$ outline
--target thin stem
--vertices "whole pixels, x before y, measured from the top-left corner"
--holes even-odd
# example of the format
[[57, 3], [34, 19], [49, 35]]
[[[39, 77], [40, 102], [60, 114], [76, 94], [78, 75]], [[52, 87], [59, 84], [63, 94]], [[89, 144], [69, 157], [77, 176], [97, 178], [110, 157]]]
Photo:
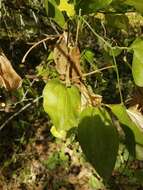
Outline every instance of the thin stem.
[[83, 77], [86, 77], [100, 72], [104, 70], [110, 69], [111, 68], [115, 68], [115, 66], [108, 66], [94, 71], [92, 71], [88, 73], [83, 74]]
[[119, 48], [117, 49], [126, 50], [132, 50], [132, 48], [130, 47], [125, 47], [117, 46], [113, 46], [112, 48], [113, 50]]
[[95, 31], [87, 21], [82, 17], [81, 18], [83, 21], [88, 27], [97, 38], [101, 40], [101, 41], [107, 45], [107, 47], [109, 47], [111, 49], [116, 49], [117, 48], [123, 50], [130, 50], [133, 48], [127, 47], [113, 46], [101, 36], [97, 33]]
[[31, 46], [27, 52], [25, 54], [22, 60], [22, 63], [24, 63], [26, 58], [28, 55], [32, 50], [33, 49], [40, 44], [47, 41], [48, 40], [52, 40], [56, 38], [60, 37], [60, 35], [51, 35], [37, 42], [32, 46]]
[[[115, 68], [115, 66], [108, 66], [106, 67], [92, 71], [91, 72], [82, 74], [82, 77], [86, 77], [100, 72], [104, 70], [111, 69], [111, 68]], [[77, 79], [81, 78], [81, 76], [77, 76], [71, 79], [74, 79], [72, 80]]]
[[111, 11], [105, 11], [107, 12], [103, 11], [97, 11], [97, 13], [106, 14], [120, 14], [124, 15], [122, 14], [132, 13], [136, 13], [136, 11], [130, 10], [128, 11], [123, 12], [115, 11], [117, 12], [113, 11], [115, 12]]
[[97, 33], [96, 33], [88, 22], [82, 17], [81, 18], [83, 21], [88, 27], [96, 37], [106, 44], [108, 47], [112, 49], [112, 47], [110, 43], [109, 43], [102, 37]]
[[120, 80], [119, 73], [116, 60], [113, 49], [111, 49], [113, 60], [115, 67], [117, 79], [118, 87], [120, 96], [120, 100], [123, 105], [123, 98], [120, 84]]
[[76, 35], [75, 45], [77, 48], [78, 43], [78, 39], [80, 26], [81, 22], [81, 9], [79, 9], [79, 13], [77, 26]]

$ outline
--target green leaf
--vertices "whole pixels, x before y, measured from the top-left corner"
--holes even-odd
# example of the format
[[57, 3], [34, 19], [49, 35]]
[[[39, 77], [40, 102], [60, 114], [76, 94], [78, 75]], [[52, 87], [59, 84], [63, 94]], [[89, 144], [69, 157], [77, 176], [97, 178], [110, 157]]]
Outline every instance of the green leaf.
[[59, 81], [57, 80], [50, 80], [52, 81], [48, 82], [43, 91], [43, 96], [44, 100], [43, 105], [45, 110], [49, 115], [57, 131], [63, 131], [63, 130], [67, 131], [73, 127], [76, 127], [78, 124], [79, 115], [80, 111], [80, 107], [81, 99], [80, 94], [78, 90], [75, 86], [67, 87]]
[[143, 49], [143, 40], [141, 38], [137, 38], [133, 43], [131, 46], [131, 49], [132, 47], [134, 52], [133, 56], [132, 71], [133, 77], [136, 84], [137, 85], [141, 87], [143, 87], [143, 59], [142, 55]]
[[93, 0], [87, 0], [89, 1], [85, 0], [80, 1], [82, 0], [76, 0], [76, 5], [77, 15], [79, 11], [80, 8], [82, 12], [82, 14], [84, 14], [93, 13], [100, 9], [107, 7], [112, 1], [113, 0], [95, 0], [97, 1]]
[[68, 0], [60, 0], [60, 5], [59, 3], [58, 7], [60, 11], [65, 11], [69, 17], [72, 16], [74, 16], [75, 12], [74, 8], [74, 4], [72, 3], [73, 4], [69, 3], [68, 4]]
[[57, 131], [55, 127], [56, 126], [52, 126], [50, 130], [51, 134], [55, 137], [60, 139], [64, 139], [66, 136], [66, 131], [64, 130]]
[[85, 49], [83, 53], [83, 57], [88, 63], [93, 64], [94, 60], [94, 55], [93, 51], [87, 48], [88, 49]]
[[132, 6], [138, 11], [143, 14], [143, 1], [141, 0], [125, 0], [125, 3]]
[[124, 105], [118, 104], [114, 105], [111, 105], [110, 107], [112, 111], [118, 119], [120, 123], [122, 123], [125, 127], [130, 129], [134, 135], [135, 142], [141, 145], [143, 145], [143, 133], [141, 129], [132, 121], [128, 114], [126, 109]]
[[63, 28], [65, 24], [65, 19], [63, 14], [58, 8], [57, 2], [54, 0], [45, 0], [44, 3], [47, 15], [52, 18], [53, 18], [56, 23], [61, 27]]
[[115, 164], [117, 154], [118, 150], [118, 143], [119, 145], [118, 139], [118, 135], [116, 129], [113, 125], [110, 117], [108, 113], [105, 109], [101, 108], [96, 108], [91, 107], [84, 109], [81, 115], [78, 131], [78, 134], [79, 142], [84, 153], [88, 161], [92, 164], [95, 169], [99, 174], [102, 177], [106, 180], [110, 177]]

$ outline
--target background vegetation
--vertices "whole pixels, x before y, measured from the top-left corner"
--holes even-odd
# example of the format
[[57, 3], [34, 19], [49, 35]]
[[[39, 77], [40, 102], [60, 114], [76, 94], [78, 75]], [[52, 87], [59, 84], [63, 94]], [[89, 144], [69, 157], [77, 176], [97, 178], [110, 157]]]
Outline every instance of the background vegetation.
[[[0, 88], [0, 188], [6, 190], [18, 189], [21, 190], [68, 190], [117, 189], [122, 190], [130, 189], [137, 190], [143, 188], [143, 159], [142, 148], [143, 142], [142, 125], [142, 89], [143, 83], [142, 70], [142, 55], [143, 43], [142, 39], [143, 21], [142, 15], [143, 11], [142, 1], [126, 0], [87, 1], [45, 0], [1, 0], [0, 5], [0, 47], [11, 63], [16, 72], [20, 75], [23, 80], [22, 86], [17, 90], [7, 91], [4, 87]], [[67, 107], [66, 113], [64, 117], [68, 124], [64, 125], [62, 129], [57, 125], [55, 121], [58, 117], [56, 114], [58, 109], [57, 106], [48, 110], [49, 106], [48, 95], [44, 95], [43, 88], [46, 92], [53, 92], [44, 86], [55, 78], [61, 81], [58, 87], [57, 94], [66, 94], [67, 86], [62, 87], [60, 86], [68, 82], [67, 69], [64, 74], [64, 79], [61, 73], [64, 69], [63, 64], [71, 63], [64, 55], [63, 58], [58, 51], [58, 45], [61, 45], [60, 38], [66, 30], [69, 40], [68, 48], [64, 43], [65, 51], [70, 47], [78, 47], [81, 53], [72, 54], [74, 62], [80, 63], [81, 68], [79, 73], [70, 74], [70, 85], [75, 85], [79, 90], [80, 96], [84, 91], [79, 84], [84, 84], [87, 90], [85, 93], [88, 97], [83, 103], [85, 107], [91, 105], [80, 117], [80, 124], [77, 124], [77, 120], [73, 117], [74, 127], [69, 121], [75, 109], [72, 104]], [[91, 117], [96, 115], [100, 116], [99, 126], [104, 127], [101, 133], [101, 128], [91, 131], [86, 128], [97, 123], [97, 118]], [[106, 126], [111, 118], [114, 122], [114, 126], [110, 133], [106, 132]], [[59, 98], [64, 101], [59, 106], [64, 113], [65, 99], [64, 95]], [[43, 107], [43, 99], [42, 94], [48, 106]], [[129, 111], [133, 115], [135, 119], [129, 119]], [[59, 63], [57, 55], [61, 58], [62, 67]], [[109, 164], [105, 163], [103, 158], [109, 159]], [[73, 96], [74, 101], [78, 103], [78, 98]], [[105, 112], [102, 117], [100, 111]], [[93, 103], [89, 97], [94, 98]], [[26, 54], [31, 47], [29, 54]], [[98, 107], [102, 107], [99, 112]], [[53, 123], [57, 127], [53, 128]], [[76, 127], [75, 125], [79, 125], [78, 129]], [[115, 128], [117, 132], [113, 132]], [[113, 138], [113, 142], [109, 140]], [[99, 158], [95, 157], [99, 154]], [[93, 113], [90, 109], [93, 108]]]

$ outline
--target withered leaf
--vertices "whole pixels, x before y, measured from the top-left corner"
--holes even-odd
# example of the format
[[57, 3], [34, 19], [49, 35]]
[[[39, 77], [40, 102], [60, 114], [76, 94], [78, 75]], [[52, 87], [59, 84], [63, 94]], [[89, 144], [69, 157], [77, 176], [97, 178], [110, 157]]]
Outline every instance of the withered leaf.
[[66, 43], [64, 37], [63, 37], [59, 39], [54, 49], [53, 55], [56, 66], [56, 68], [57, 72], [61, 75], [66, 75], [67, 68], [68, 62], [68, 48]]
[[[72, 38], [72, 34], [67, 34], [65, 31], [58, 41], [54, 49], [54, 53], [53, 55], [56, 66], [56, 68], [59, 74], [62, 75], [66, 76], [68, 79], [69, 78], [75, 83], [79, 83], [80, 79], [81, 77], [82, 79], [82, 74], [80, 64], [80, 53], [79, 48], [75, 46]], [[67, 77], [67, 74], [68, 75], [70, 76]]]
[[22, 83], [22, 79], [21, 78], [16, 72], [13, 68], [10, 62], [0, 48], [0, 86], [4, 86], [6, 90], [14, 90], [20, 87]]
[[71, 74], [70, 72], [72, 80], [77, 83], [79, 82], [80, 78], [82, 78], [82, 73], [80, 63], [80, 51], [78, 47], [70, 47], [70, 53], [71, 67]]

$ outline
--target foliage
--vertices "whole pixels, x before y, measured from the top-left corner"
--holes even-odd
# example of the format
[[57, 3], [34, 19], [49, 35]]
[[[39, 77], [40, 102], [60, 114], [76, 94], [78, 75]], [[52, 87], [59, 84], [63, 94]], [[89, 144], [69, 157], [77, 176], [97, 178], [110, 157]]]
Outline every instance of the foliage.
[[87, 158], [95, 168], [96, 170], [100, 175], [102, 177], [105, 179], [108, 179], [112, 172], [116, 160], [116, 156], [118, 151], [118, 135], [116, 130], [113, 125], [110, 117], [105, 109], [101, 108], [94, 108], [88, 107], [90, 108], [87, 108], [82, 112], [79, 124], [78, 132], [79, 140], [81, 147]]
[[[105, 183], [109, 183], [116, 170], [116, 165], [121, 161], [120, 154], [120, 148], [123, 143], [128, 154], [127, 153], [125, 162], [128, 162], [128, 158], [133, 159], [142, 160], [143, 138], [142, 110], [143, 108], [142, 96], [143, 78], [142, 74], [143, 66], [142, 56], [143, 40], [141, 36], [142, 30], [140, 21], [139, 26], [135, 26], [130, 15], [132, 12], [143, 20], [142, 16], [143, 12], [143, 8], [141, 0], [137, 1], [133, 0], [101, 0], [95, 1], [91, 0], [87, 1], [71, 0], [44, 0], [36, 4], [37, 1], [22, 1], [2, 2], [1, 7], [0, 14], [3, 19], [0, 31], [0, 38], [3, 50], [7, 50], [7, 37], [11, 46], [7, 54], [12, 53], [15, 64], [22, 60], [19, 69], [19, 74], [24, 76], [23, 86], [16, 92], [11, 92], [11, 97], [7, 97], [5, 105], [9, 105], [8, 114], [14, 109], [15, 115], [10, 114], [10, 120], [1, 123], [1, 130], [11, 122], [16, 122], [14, 119], [25, 110], [29, 109], [26, 115], [27, 122], [20, 120], [18, 125], [22, 126], [26, 126], [33, 121], [36, 116], [44, 117], [50, 127], [53, 136], [66, 141], [69, 136], [75, 135], [74, 140], [78, 142], [87, 161], [89, 161], [95, 170]], [[61, 158], [59, 153], [55, 153], [50, 156], [47, 162], [43, 162], [49, 170], [54, 170], [58, 165], [62, 165], [68, 159], [65, 155]], [[13, 8], [14, 14], [16, 26], [10, 25], [10, 13]], [[1, 81], [14, 79], [11, 75], [9, 79], [0, 72]], [[34, 113], [30, 112], [34, 103], [39, 106]], [[35, 43], [29, 50], [29, 45], [33, 40], [40, 41]], [[142, 172], [138, 171], [135, 175], [142, 179]], [[8, 104], [12, 96], [16, 98], [15, 102]], [[139, 92], [136, 98], [132, 96], [134, 90]], [[41, 99], [41, 93], [43, 98], [43, 111]], [[4, 95], [8, 93], [1, 89]], [[43, 45], [36, 49], [37, 45]], [[4, 112], [1, 117], [5, 118]], [[26, 61], [26, 66], [22, 64]], [[4, 88], [6, 83], [3, 82]], [[139, 31], [135, 30], [139, 27]], [[128, 101], [132, 97], [132, 101]], [[28, 100], [28, 104], [24, 103]], [[27, 52], [24, 57], [24, 52]], [[7, 75], [8, 70], [5, 71]]]
[[[82, 100], [82, 95], [85, 95], [83, 91], [82, 87], [80, 87], [81, 95], [81, 101], [87, 101], [86, 106], [82, 106], [81, 109], [85, 109], [81, 114], [82, 119], [79, 123], [78, 129], [79, 141], [81, 147], [87, 158], [91, 163], [99, 174], [105, 179], [109, 178], [111, 174], [114, 167], [115, 162], [118, 150], [118, 139], [117, 135], [113, 129], [114, 127], [108, 129], [107, 124], [111, 127], [114, 123], [108, 121], [109, 117], [104, 112], [102, 106], [95, 109], [91, 107], [89, 110], [85, 108], [88, 105], [93, 106], [94, 108], [96, 100], [90, 102], [89, 98], [92, 96], [90, 91], [86, 92], [88, 94], [86, 98], [88, 100]], [[108, 55], [112, 57], [115, 68], [121, 103], [121, 106], [114, 105], [110, 106], [111, 110], [115, 115], [120, 123], [127, 127], [132, 131], [133, 135], [132, 144], [134, 144], [134, 138], [136, 143], [142, 145], [143, 133], [129, 116], [124, 105], [123, 100], [119, 77], [119, 72], [117, 67], [116, 58], [121, 52], [123, 50], [134, 50], [133, 58], [132, 71], [134, 80], [136, 85], [142, 86], [142, 58], [141, 60], [142, 52], [142, 39], [136, 39], [130, 47], [121, 47], [117, 45], [113, 46], [110, 42], [107, 41], [97, 33], [94, 30], [84, 18], [80, 14], [87, 14], [95, 12], [101, 9], [105, 8], [105, 11], [112, 7], [112, 1], [100, 1], [96, 2], [92, 1], [77, 1], [72, 4], [76, 9], [76, 14], [80, 13], [78, 24], [81, 22], [88, 27], [94, 33], [95, 37], [99, 40], [101, 48], [105, 49]], [[62, 108], [66, 108], [65, 101], [67, 100], [69, 104], [68, 108], [72, 114], [72, 108], [70, 108], [70, 101], [68, 98], [64, 98], [64, 92], [54, 86], [50, 89], [48, 86], [50, 86], [50, 81], [47, 85], [47, 91], [46, 95], [44, 92], [44, 105], [46, 112], [50, 115], [53, 122], [57, 129], [67, 130], [73, 126], [69, 127], [61, 121], [65, 118], [65, 112]], [[125, 23], [124, 15], [118, 16], [119, 15], [112, 16], [105, 18], [111, 22], [111, 17], [117, 21], [118, 25], [109, 24], [116, 28], [126, 30], [128, 29], [128, 18]], [[86, 56], [86, 59], [91, 65], [94, 58], [90, 50], [83, 54]], [[59, 9], [57, 12], [60, 10], [63, 15], [62, 10], [66, 11], [68, 17], [72, 16], [69, 12], [71, 8], [67, 3], [67, 9]], [[131, 5], [138, 10], [138, 4], [128, 1], [122, 4], [124, 5], [127, 4]], [[59, 98], [53, 102], [50, 98], [55, 88], [55, 93]], [[67, 110], [66, 113], [69, 123], [72, 118]], [[56, 114], [54, 111], [56, 107], [58, 111], [60, 106], [61, 113], [60, 111]], [[59, 5], [55, 3], [55, 15], [57, 6], [61, 7], [59, 3]], [[55, 22], [59, 23], [54, 15]], [[77, 102], [77, 100], [74, 100], [74, 95], [71, 95], [74, 101]], [[65, 102], [59, 105], [58, 101]], [[55, 105], [53, 108], [49, 105]], [[58, 124], [58, 123], [62, 122], [62, 125]], [[128, 138], [128, 134], [126, 134], [126, 138]], [[78, 82], [74, 81], [75, 85]], [[83, 86], [83, 81], [80, 81], [82, 84]], [[46, 3], [46, 9], [48, 6]], [[65, 25], [67, 24], [65, 19]], [[61, 25], [62, 28], [64, 25], [59, 24]], [[119, 53], [116, 53], [119, 49]], [[60, 116], [56, 115], [60, 113]], [[76, 108], [73, 112], [75, 113]], [[58, 122], [55, 123], [56, 119]], [[134, 149], [135, 147], [130, 148]], [[106, 160], [103, 159], [106, 157]], [[61, 4], [64, 2], [60, 2]], [[65, 72], [67, 72], [65, 68]], [[61, 93], [61, 97], [59, 96]], [[101, 119], [103, 116], [103, 120]], [[76, 29], [79, 30], [79, 28]], [[134, 150], [131, 151], [134, 152]]]

